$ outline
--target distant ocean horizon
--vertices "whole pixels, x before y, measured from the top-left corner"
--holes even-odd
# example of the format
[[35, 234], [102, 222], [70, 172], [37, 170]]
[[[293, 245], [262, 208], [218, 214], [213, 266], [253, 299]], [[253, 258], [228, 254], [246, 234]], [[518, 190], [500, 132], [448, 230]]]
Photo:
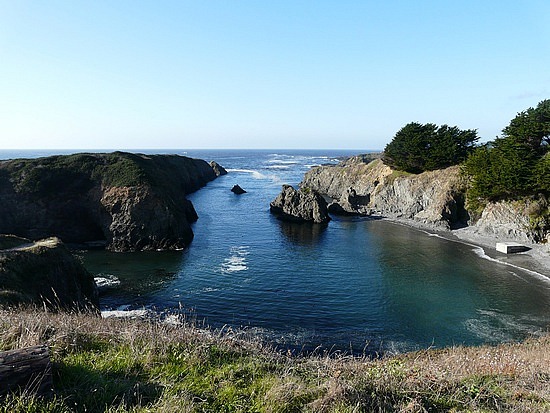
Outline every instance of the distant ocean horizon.
[[[173, 153], [218, 162], [230, 172], [189, 196], [200, 218], [192, 227], [196, 237], [185, 251], [129, 253], [112, 253], [104, 251], [79, 251], [86, 268], [107, 287], [100, 298], [103, 311], [145, 309], [158, 315], [183, 314], [215, 328], [243, 328], [280, 347], [298, 350], [330, 349], [356, 353], [399, 352], [436, 346], [491, 344], [513, 341], [548, 332], [550, 325], [550, 282], [489, 258], [479, 248], [442, 239], [426, 232], [385, 221], [359, 217], [336, 217], [326, 226], [287, 223], [279, 221], [269, 213], [269, 204], [279, 193], [283, 184], [298, 185], [307, 171], [315, 165], [336, 163], [343, 157], [373, 151], [363, 150], [303, 150], [237, 149], [129, 150], [141, 153]], [[87, 150], [0, 150], [0, 158], [34, 157], [92, 151]], [[248, 192], [240, 196], [229, 192], [233, 184], [238, 184]]]
[[368, 153], [381, 153], [383, 149], [339, 149], [335, 148], [309, 149], [305, 148], [301, 149], [261, 148], [195, 148], [191, 149], [177, 148], [152, 149], [150, 148], [128, 149], [80, 149], [76, 148], [46, 149], [38, 149], [0, 149], [0, 160], [5, 160], [21, 158], [34, 158], [51, 156], [56, 155], [67, 155], [79, 153], [103, 153], [122, 152], [152, 154], [174, 154], [186, 156], [192, 156], [193, 153], [201, 154], [225, 152], [293, 152], [301, 153], [308, 152], [317, 152], [321, 153], [332, 152], [341, 152], [350, 155]]

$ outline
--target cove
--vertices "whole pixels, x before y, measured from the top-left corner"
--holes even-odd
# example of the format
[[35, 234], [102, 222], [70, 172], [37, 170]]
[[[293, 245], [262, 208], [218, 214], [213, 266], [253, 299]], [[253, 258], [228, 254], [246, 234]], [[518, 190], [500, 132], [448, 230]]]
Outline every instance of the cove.
[[[121, 283], [104, 293], [101, 299], [103, 309], [128, 308], [150, 308], [160, 312], [183, 312], [215, 328], [226, 326], [246, 329], [279, 346], [299, 350], [322, 349], [374, 353], [382, 351], [398, 352], [435, 346], [491, 344], [522, 339], [530, 335], [545, 333], [550, 323], [550, 283], [518, 269], [482, 258], [472, 246], [442, 239], [418, 230], [386, 221], [361, 218], [335, 218], [326, 226], [282, 223], [269, 214], [268, 207], [284, 183], [296, 185], [310, 165], [334, 161], [339, 153], [304, 151], [214, 151], [187, 155], [217, 160], [230, 172], [189, 197], [199, 214], [199, 220], [194, 225], [195, 238], [189, 249], [181, 252], [116, 254], [99, 251], [84, 252], [84, 263], [91, 272], [118, 279]], [[248, 192], [239, 196], [229, 192], [233, 184], [238, 184]]]

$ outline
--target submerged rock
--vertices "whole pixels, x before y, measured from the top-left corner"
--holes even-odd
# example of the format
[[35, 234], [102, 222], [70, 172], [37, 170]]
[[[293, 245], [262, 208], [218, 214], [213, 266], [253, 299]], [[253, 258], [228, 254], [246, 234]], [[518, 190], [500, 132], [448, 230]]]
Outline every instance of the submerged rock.
[[330, 219], [327, 208], [327, 203], [323, 197], [315, 191], [306, 188], [302, 188], [298, 191], [289, 185], [283, 185], [282, 191], [275, 200], [270, 203], [270, 212], [282, 219], [287, 221], [302, 222], [327, 223]]
[[246, 191], [238, 185], [234, 185], [230, 191], [238, 195], [246, 193], [248, 191]]
[[[10, 248], [0, 250], [0, 307], [7, 307], [30, 304], [55, 310], [97, 311], [99, 304], [97, 287], [92, 276], [83, 266], [68, 250], [58, 238], [49, 238], [34, 243], [29, 240], [23, 240], [17, 245]], [[0, 235], [0, 241], [6, 238]]]
[[186, 195], [197, 190], [217, 177], [213, 167], [203, 160], [189, 158], [177, 155], [149, 155], [115, 152], [107, 154], [80, 154], [33, 159], [19, 159], [0, 162], [0, 233], [10, 233], [35, 240], [55, 236], [61, 238], [65, 243], [85, 245], [106, 245], [107, 249], [114, 251], [129, 251], [175, 249], [185, 248], [191, 241], [194, 235], [189, 225], [199, 217]]

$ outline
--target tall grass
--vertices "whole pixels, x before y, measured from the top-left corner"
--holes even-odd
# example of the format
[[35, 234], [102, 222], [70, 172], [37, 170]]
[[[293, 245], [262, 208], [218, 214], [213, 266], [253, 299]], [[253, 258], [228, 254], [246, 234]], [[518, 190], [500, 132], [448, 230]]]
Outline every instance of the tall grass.
[[5, 350], [41, 344], [50, 345], [54, 368], [55, 396], [51, 399], [39, 399], [29, 394], [11, 395], [0, 402], [0, 412], [203, 412], [380, 412], [391, 411], [414, 412], [465, 411], [550, 411], [550, 336], [532, 339], [520, 344], [507, 344], [495, 347], [458, 347], [439, 350], [428, 350], [375, 360], [341, 355], [294, 356], [275, 351], [254, 337], [228, 329], [217, 331], [200, 329], [182, 319], [178, 326], [140, 320], [103, 319], [82, 314], [54, 314], [30, 310], [0, 311], [0, 349]]

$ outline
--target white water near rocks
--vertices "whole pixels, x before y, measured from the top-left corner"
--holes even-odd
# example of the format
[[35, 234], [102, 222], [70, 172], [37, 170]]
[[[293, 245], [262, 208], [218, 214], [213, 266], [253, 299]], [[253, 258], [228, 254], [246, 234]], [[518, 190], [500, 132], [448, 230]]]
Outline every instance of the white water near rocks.
[[[275, 198], [285, 183], [296, 185], [312, 165], [337, 162], [338, 156], [352, 154], [338, 151], [189, 151], [185, 155], [219, 162], [230, 172], [190, 196], [200, 218], [193, 226], [195, 238], [189, 249], [181, 252], [156, 252], [119, 254], [91, 250], [83, 255], [85, 265], [97, 276], [108, 274], [120, 281], [120, 285], [106, 289], [100, 298], [105, 311], [146, 309], [169, 315], [183, 313], [214, 327], [242, 327], [283, 347], [312, 350], [318, 348], [358, 352], [397, 351], [462, 344], [500, 343], [546, 332], [550, 325], [550, 287], [545, 274], [523, 270], [517, 266], [494, 258], [479, 247], [445, 239], [430, 233], [385, 221], [360, 218], [334, 218], [327, 227], [282, 223], [269, 214], [269, 202]], [[238, 184], [248, 192], [238, 196], [229, 191], [234, 184]]]

